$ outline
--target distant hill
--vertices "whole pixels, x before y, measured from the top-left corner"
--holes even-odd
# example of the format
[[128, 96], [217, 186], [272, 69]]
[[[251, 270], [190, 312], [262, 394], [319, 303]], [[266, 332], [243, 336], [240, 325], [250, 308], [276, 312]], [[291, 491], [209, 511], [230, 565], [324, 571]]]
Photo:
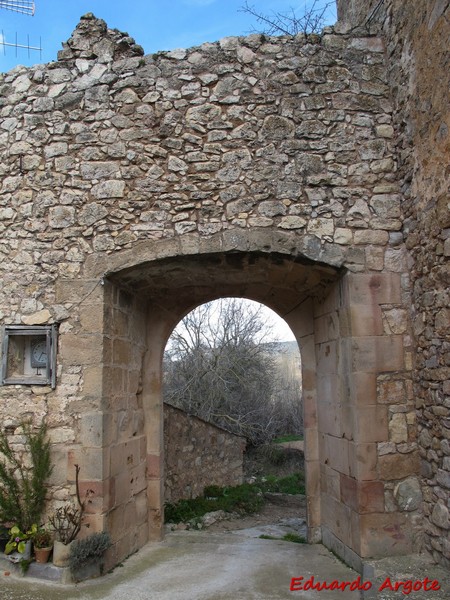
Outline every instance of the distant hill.
[[271, 353], [284, 354], [299, 354], [299, 349], [298, 345], [296, 341], [284, 341], [278, 342], [271, 342], [263, 343], [262, 345], [267, 351]]

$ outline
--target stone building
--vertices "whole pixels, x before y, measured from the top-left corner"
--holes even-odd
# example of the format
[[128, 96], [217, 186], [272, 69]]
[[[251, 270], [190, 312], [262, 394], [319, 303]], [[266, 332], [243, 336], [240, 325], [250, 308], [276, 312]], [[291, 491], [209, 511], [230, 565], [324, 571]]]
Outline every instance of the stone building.
[[81, 488], [94, 490], [86, 521], [91, 531], [108, 529], [114, 541], [108, 560], [112, 565], [162, 533], [164, 463], [160, 366], [166, 341], [178, 320], [198, 304], [224, 296], [242, 296], [265, 303], [287, 321], [301, 347], [309, 542], [322, 541], [359, 570], [365, 558], [406, 553], [424, 546], [441, 563], [450, 567], [449, 515], [450, 449], [448, 264], [449, 247], [448, 174], [448, 1], [435, 0], [406, 3], [401, 0], [342, 0], [339, 4], [340, 22], [319, 36], [228, 38], [194, 48], [146, 56], [133, 40], [89, 14], [83, 17], [55, 62], [0, 74], [0, 317], [2, 325], [2, 382], [0, 400], [1, 425], [13, 433], [23, 415], [48, 424], [55, 467], [50, 484], [53, 505], [73, 494], [74, 464], [80, 464]]

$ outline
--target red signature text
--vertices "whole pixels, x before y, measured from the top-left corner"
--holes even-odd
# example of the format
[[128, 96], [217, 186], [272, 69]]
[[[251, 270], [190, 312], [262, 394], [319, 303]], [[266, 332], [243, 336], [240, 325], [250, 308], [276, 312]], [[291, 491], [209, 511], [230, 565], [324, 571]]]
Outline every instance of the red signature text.
[[[341, 581], [337, 580], [327, 581], [317, 581], [313, 574], [310, 578], [298, 577], [291, 578], [290, 591], [317, 590], [315, 591], [332, 590], [351, 591], [364, 590], [368, 590], [372, 588], [372, 582], [368, 581], [362, 582], [360, 575], [354, 581]], [[388, 576], [379, 587], [378, 591], [386, 590], [399, 591], [405, 595], [418, 591], [436, 591], [441, 589], [438, 580], [431, 580], [427, 577], [421, 580], [392, 581]]]

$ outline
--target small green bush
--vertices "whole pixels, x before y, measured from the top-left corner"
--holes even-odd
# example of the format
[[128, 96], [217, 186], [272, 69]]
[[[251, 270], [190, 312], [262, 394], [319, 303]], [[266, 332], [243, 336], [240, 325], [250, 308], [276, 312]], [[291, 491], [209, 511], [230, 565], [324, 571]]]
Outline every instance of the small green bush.
[[218, 486], [206, 486], [203, 496], [192, 499], [182, 499], [175, 503], [165, 503], [165, 521], [171, 523], [188, 522], [199, 518], [208, 512], [222, 510], [226, 512], [236, 512], [240, 514], [251, 514], [259, 511], [264, 503], [263, 493], [268, 492], [291, 494], [305, 494], [304, 477], [302, 473], [296, 473], [280, 479], [273, 476], [262, 478], [253, 484], [246, 483], [241, 485], [222, 488]]
[[200, 517], [209, 512], [220, 510], [227, 512], [237, 512], [241, 514], [250, 514], [258, 511], [262, 506], [264, 502], [261, 490], [258, 486], [250, 484], [244, 484], [237, 486], [213, 489], [215, 496], [210, 496], [212, 485], [205, 489], [204, 496], [191, 499], [181, 500], [175, 503], [166, 503], [165, 508], [165, 521], [174, 523], [183, 522], [187, 522]]
[[262, 478], [259, 484], [262, 488], [264, 492], [269, 492], [289, 494], [305, 494], [304, 473], [295, 473], [282, 478], [278, 478], [274, 476], [269, 476]]
[[74, 541], [70, 549], [69, 566], [73, 574], [75, 572], [88, 563], [102, 558], [107, 549], [111, 546], [111, 539], [108, 532], [104, 531], [100, 533], [95, 533], [84, 539]]

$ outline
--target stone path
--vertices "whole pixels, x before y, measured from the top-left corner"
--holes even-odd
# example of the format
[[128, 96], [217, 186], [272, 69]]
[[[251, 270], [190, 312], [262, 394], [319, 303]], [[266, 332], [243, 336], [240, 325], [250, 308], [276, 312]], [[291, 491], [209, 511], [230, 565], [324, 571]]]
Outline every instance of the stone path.
[[1, 600], [292, 600], [298, 599], [316, 600], [323, 598], [330, 600], [350, 600], [359, 598], [358, 592], [343, 591], [290, 591], [291, 579], [303, 577], [305, 581], [312, 576], [317, 580], [353, 581], [358, 577], [357, 573], [343, 564], [321, 545], [310, 546], [283, 541], [261, 539], [244, 535], [240, 532], [214, 534], [207, 532], [178, 531], [169, 534], [164, 542], [148, 545], [112, 573], [99, 580], [93, 580], [69, 587], [53, 584], [44, 584], [35, 580], [8, 577], [0, 570], [0, 582]]

